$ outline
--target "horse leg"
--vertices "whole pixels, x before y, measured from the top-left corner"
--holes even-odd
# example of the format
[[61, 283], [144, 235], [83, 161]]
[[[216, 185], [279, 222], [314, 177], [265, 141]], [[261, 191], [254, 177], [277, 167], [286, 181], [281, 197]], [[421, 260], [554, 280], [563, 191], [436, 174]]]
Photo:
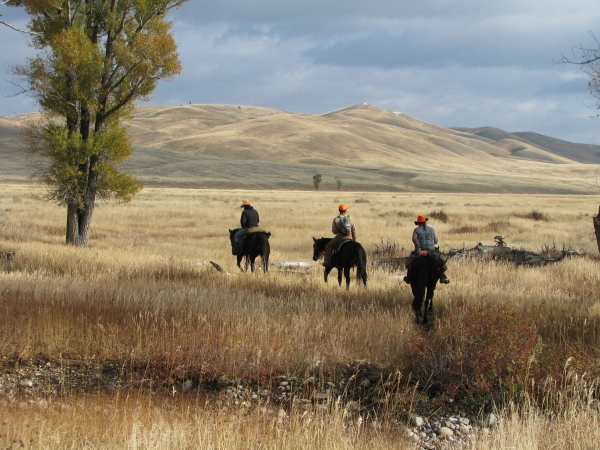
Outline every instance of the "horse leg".
[[324, 269], [324, 279], [327, 284], [328, 276], [329, 274], [332, 269], [331, 267], [328, 267]]
[[[418, 293], [414, 295], [414, 296], [412, 304], [412, 308], [415, 314], [415, 322], [416, 324], [420, 324], [423, 317], [422, 312], [423, 301], [424, 295], [419, 295]], [[425, 316], [424, 315], [426, 321], [426, 314]]]
[[429, 313], [433, 314], [433, 302], [432, 302], [435, 292], [437, 281], [435, 278], [434, 280], [428, 283], [427, 287], [427, 291], [425, 299], [424, 317], [425, 317], [424, 323], [427, 323], [427, 314]]
[[428, 312], [430, 311], [431, 305], [431, 299], [429, 295], [429, 289], [428, 287], [427, 292], [425, 298], [423, 312], [423, 318], [422, 323], [427, 325], [428, 321]]
[[268, 273], [268, 259], [263, 256], [261, 258], [262, 266], [264, 273]]
[[427, 309], [429, 312], [433, 312], [433, 305], [432, 301], [434, 296], [435, 290], [435, 284], [428, 286], [427, 291], [427, 295], [426, 299]]
[[342, 269], [338, 269], [338, 283], [340, 287], [342, 284], [342, 276], [343, 274]]
[[350, 287], [350, 267], [346, 267], [345, 269], [344, 267], [344, 274], [346, 281], [346, 285], [348, 291]]
[[239, 254], [237, 256], [237, 265], [240, 269], [243, 274], [244, 270], [241, 266], [241, 263], [243, 256]]
[[419, 324], [422, 319], [425, 324], [426, 320], [426, 310], [424, 315], [422, 309], [425, 297], [428, 279], [428, 271], [422, 264], [417, 272], [411, 281], [411, 287], [414, 297], [412, 307], [415, 313], [416, 319], [416, 323]]

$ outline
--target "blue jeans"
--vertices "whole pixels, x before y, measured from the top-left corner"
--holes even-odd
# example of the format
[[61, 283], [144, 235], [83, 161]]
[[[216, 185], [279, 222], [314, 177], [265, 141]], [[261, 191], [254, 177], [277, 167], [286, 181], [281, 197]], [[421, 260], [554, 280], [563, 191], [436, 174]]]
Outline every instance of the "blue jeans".
[[246, 234], [247, 229], [245, 228], [241, 228], [235, 233], [234, 237], [234, 241], [237, 243], [239, 243], [240, 239], [245, 232]]

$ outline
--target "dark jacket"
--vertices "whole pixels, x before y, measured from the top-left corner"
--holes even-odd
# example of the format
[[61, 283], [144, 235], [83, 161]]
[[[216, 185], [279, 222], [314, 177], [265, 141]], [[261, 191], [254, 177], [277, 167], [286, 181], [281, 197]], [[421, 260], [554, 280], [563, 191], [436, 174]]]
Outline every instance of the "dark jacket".
[[247, 228], [258, 227], [259, 223], [259, 215], [257, 211], [251, 206], [245, 206], [243, 211], [241, 215], [240, 223], [242, 228]]

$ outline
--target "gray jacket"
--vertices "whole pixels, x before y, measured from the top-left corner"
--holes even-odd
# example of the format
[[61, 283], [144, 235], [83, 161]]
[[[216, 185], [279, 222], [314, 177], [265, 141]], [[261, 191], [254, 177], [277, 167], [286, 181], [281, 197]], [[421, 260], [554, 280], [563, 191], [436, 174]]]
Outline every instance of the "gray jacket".
[[419, 225], [413, 232], [412, 240], [415, 246], [415, 251], [425, 250], [430, 251], [435, 250], [435, 246], [438, 242], [438, 239], [434, 229], [428, 225], [422, 226]]

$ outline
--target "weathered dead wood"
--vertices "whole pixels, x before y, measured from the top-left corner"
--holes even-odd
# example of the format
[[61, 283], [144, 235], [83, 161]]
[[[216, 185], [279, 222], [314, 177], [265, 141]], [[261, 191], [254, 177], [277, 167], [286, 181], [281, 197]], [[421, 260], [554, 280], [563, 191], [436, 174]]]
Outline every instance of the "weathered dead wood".
[[288, 262], [284, 261], [284, 262], [275, 263], [271, 264], [271, 267], [273, 267], [281, 269], [293, 269], [304, 268], [308, 269], [312, 267], [314, 264], [309, 262], [302, 261], [298, 262]]
[[215, 269], [221, 273], [228, 274], [220, 265], [212, 261], [209, 261], [210, 263]]
[[526, 250], [500, 246], [486, 246], [480, 243], [473, 248], [467, 249], [451, 249], [449, 253], [450, 258], [460, 256], [467, 258], [488, 258], [501, 261], [505, 261], [513, 263], [517, 265], [536, 266], [543, 266], [551, 263], [560, 261], [568, 256], [583, 256], [583, 254], [574, 250], [570, 247], [557, 250], [555, 245], [552, 247], [546, 245], [541, 254]]

